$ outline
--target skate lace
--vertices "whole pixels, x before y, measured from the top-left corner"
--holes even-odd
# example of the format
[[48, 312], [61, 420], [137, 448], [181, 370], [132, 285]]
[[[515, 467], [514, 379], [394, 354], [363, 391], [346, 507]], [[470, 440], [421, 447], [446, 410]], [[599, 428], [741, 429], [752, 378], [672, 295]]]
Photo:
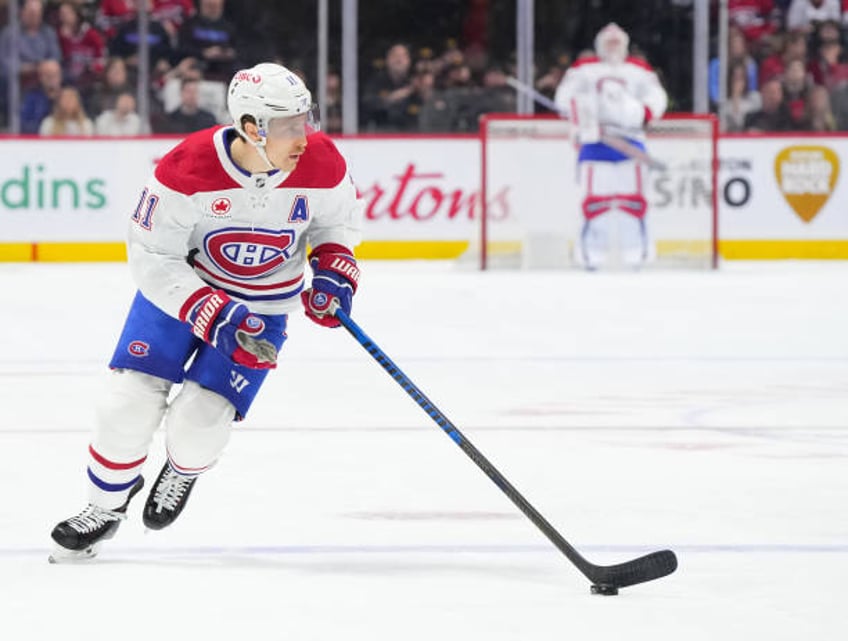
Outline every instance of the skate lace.
[[154, 501], [156, 505], [156, 511], [168, 510], [171, 511], [175, 510], [180, 503], [185, 493], [194, 481], [194, 477], [186, 477], [169, 470], [163, 477], [157, 486], [154, 495]]
[[89, 504], [79, 515], [72, 517], [67, 521], [68, 525], [78, 532], [83, 534], [97, 530], [108, 523], [127, 519], [127, 515], [123, 513], [110, 510], [106, 510], [97, 506]]

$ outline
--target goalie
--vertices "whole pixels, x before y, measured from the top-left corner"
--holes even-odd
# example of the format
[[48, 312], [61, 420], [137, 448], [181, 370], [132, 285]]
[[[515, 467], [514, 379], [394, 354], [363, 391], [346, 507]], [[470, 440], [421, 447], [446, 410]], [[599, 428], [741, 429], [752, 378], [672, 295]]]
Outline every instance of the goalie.
[[638, 268], [653, 257], [646, 224], [647, 202], [644, 195], [646, 168], [613, 141], [617, 140], [644, 152], [645, 126], [653, 119], [663, 117], [667, 104], [667, 96], [652, 68], [645, 61], [628, 55], [629, 37], [617, 24], [611, 22], [597, 34], [595, 41], [596, 55], [577, 60], [568, 70], [556, 91], [555, 100], [559, 111], [571, 119], [579, 148], [578, 165], [583, 223], [576, 259], [587, 269], [593, 270], [611, 262], [622, 262], [629, 267]]

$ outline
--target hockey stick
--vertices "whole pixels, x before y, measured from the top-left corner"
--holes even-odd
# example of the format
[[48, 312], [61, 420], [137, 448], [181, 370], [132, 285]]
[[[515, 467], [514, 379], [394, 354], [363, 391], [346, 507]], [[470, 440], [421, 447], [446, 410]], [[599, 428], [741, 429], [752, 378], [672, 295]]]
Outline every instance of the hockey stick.
[[[663, 162], [621, 137], [601, 132], [600, 142], [633, 159], [644, 164], [650, 168], [661, 171], [667, 171], [667, 165]], [[550, 110], [567, 120], [569, 116], [562, 112], [555, 102], [533, 88], [522, 83], [515, 78], [507, 76], [506, 80], [507, 84], [518, 92], [531, 96], [540, 105]]]
[[671, 574], [677, 568], [677, 558], [672, 550], [659, 551], [622, 563], [609, 566], [601, 566], [590, 563], [570, 544], [555, 529], [427, 397], [403, 372], [343, 310], [336, 308], [335, 315], [344, 327], [359, 343], [431, 418], [567, 558], [592, 584], [592, 593], [608, 595], [617, 594], [619, 588], [646, 582]]

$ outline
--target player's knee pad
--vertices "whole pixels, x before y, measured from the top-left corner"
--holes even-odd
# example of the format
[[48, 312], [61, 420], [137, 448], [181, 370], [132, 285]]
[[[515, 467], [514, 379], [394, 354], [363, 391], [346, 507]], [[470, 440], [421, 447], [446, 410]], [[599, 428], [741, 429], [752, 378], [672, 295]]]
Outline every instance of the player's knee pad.
[[221, 395], [202, 387], [193, 381], [186, 381], [183, 387], [173, 400], [165, 418], [167, 434], [166, 438], [168, 454], [172, 464], [180, 471], [191, 474], [203, 472], [215, 463], [229, 440], [231, 426], [235, 416], [235, 409], [232, 403]]
[[109, 372], [103, 394], [97, 405], [96, 414], [96, 430], [91, 446], [102, 456], [117, 463], [134, 461], [145, 456], [154, 433], [161, 423], [167, 408], [167, 399], [172, 382], [134, 370], [120, 369]]

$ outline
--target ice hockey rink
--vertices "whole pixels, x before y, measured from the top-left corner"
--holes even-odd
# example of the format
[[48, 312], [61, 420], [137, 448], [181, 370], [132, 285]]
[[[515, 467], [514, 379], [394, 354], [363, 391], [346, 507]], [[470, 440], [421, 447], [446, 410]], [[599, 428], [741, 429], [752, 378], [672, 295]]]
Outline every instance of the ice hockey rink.
[[[573, 546], [595, 564], [617, 563], [665, 547], [678, 553], [678, 572], [609, 597], [591, 595], [588, 582], [344, 329], [324, 330], [294, 315], [280, 363], [246, 421], [239, 425], [220, 464], [198, 482], [186, 511], [170, 530], [145, 533], [140, 517], [144, 494], [130, 507], [130, 518], [92, 563], [48, 565], [52, 525], [84, 507], [86, 451], [95, 400], [133, 289], [125, 264], [3, 264], [0, 268], [2, 287], [0, 469], [0, 638], [10, 640], [190, 639], [345, 640], [783, 640], [848, 638], [845, 608], [848, 542], [848, 263], [729, 263], [716, 272], [673, 271], [648, 273], [474, 272], [446, 263], [365, 262], [352, 317]], [[145, 471], [150, 482], [164, 462], [160, 432]]]

